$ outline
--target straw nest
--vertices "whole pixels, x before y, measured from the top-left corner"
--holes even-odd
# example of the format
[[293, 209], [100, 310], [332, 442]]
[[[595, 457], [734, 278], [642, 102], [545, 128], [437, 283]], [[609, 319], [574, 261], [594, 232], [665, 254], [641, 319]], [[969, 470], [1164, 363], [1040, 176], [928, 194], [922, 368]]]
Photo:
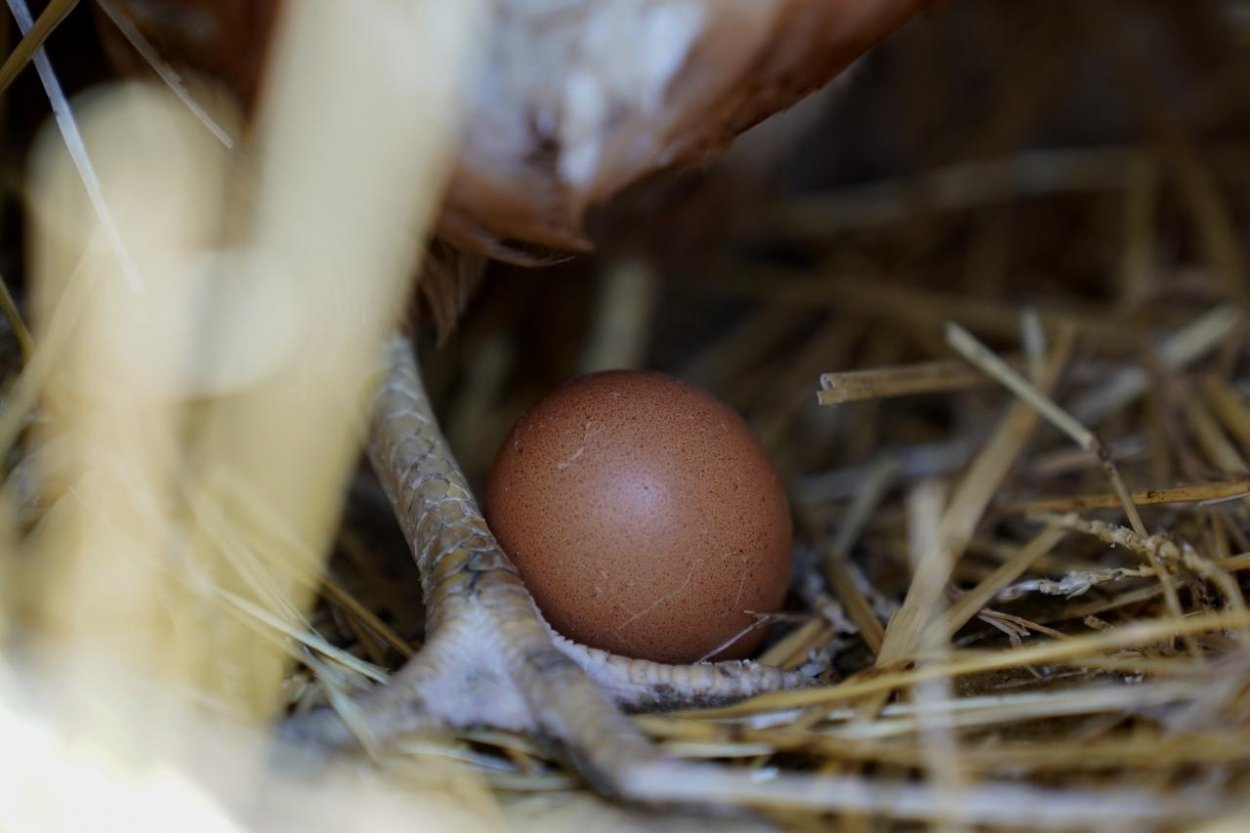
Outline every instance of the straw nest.
[[[31, 735], [24, 752], [5, 741], [0, 760], [50, 797], [95, 781], [64, 726], [94, 727], [113, 772], [147, 771], [148, 781], [110, 780], [150, 803], [153, 761], [170, 761], [193, 775], [165, 818], [223, 817], [257, 829], [429, 826], [639, 829], [736, 825], [848, 829], [1245, 829], [1250, 754], [1250, 623], [1241, 578], [1250, 565], [1250, 347], [1245, 231], [1250, 225], [1250, 67], [1244, 57], [1250, 22], [1239, 3], [968, 3], [949, 5], [878, 50], [831, 94], [753, 138], [720, 168], [637, 188], [598, 218], [600, 253], [539, 271], [495, 269], [446, 346], [422, 333], [422, 357], [444, 429], [470, 479], [479, 484], [508, 425], [545, 390], [578, 371], [628, 364], [662, 368], [714, 391], [749, 418], [787, 481], [797, 524], [796, 578], [786, 610], [774, 615], [762, 661], [821, 674], [828, 683], [702, 712], [636, 715], [637, 724], [674, 756], [722, 763], [706, 781], [645, 785], [655, 805], [623, 807], [595, 797], [540, 739], [493, 731], [402, 738], [330, 775], [275, 772], [250, 723], [342, 699], [386, 679], [423, 641], [418, 579], [381, 491], [363, 466], [352, 475], [340, 526], [330, 497], [317, 505], [332, 551], [312, 614], [302, 617], [322, 567], [272, 529], [263, 498], [213, 481], [212, 467], [181, 458], [170, 503], [222, 552], [190, 582], [122, 560], [104, 579], [48, 546], [67, 504], [24, 468], [57, 439], [39, 427], [59, 406], [34, 407], [57, 373], [19, 330], [5, 336], [11, 367], [4, 422], [11, 445], [5, 511], [8, 658], [0, 718]], [[140, 644], [138, 667], [121, 673], [98, 642], [115, 631]], [[212, 418], [197, 410], [167, 436], [181, 441]], [[247, 714], [201, 736], [203, 714]], [[14, 263], [25, 244], [10, 223], [4, 251]], [[107, 395], [144, 398], [111, 379]], [[19, 88], [12, 101], [38, 108], [38, 97]], [[247, 675], [274, 655], [281, 671]]]

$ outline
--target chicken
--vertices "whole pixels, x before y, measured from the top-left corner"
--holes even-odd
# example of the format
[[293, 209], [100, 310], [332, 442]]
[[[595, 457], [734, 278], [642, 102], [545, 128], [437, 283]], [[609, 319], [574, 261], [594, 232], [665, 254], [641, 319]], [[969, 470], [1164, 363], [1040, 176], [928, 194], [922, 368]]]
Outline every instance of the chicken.
[[[727, 148], [735, 136], [819, 88], [932, 0], [494, 0], [495, 24], [482, 51], [472, 99], [468, 102], [460, 154], [436, 232], [441, 240], [420, 287], [440, 331], [449, 329], [476, 283], [475, 254], [523, 264], [540, 263], [550, 251], [585, 251], [592, 246], [582, 226], [588, 211], [635, 182], [661, 170], [708, 164]], [[261, 88], [264, 51], [283, 0], [112, 0], [176, 68], [200, 72], [227, 86], [250, 110]], [[120, 65], [138, 70], [142, 60], [107, 21], [102, 28], [109, 51]]]
[[[478, 61], [457, 161], [438, 224], [439, 248], [524, 262], [543, 249], [575, 251], [590, 247], [583, 225], [587, 212], [638, 180], [660, 170], [709, 163], [742, 131], [815, 90], [927, 4], [928, 0], [494, 0], [495, 18]], [[669, 666], [610, 655], [572, 643], [551, 631], [491, 534], [435, 424], [409, 344], [398, 337], [386, 351], [387, 379], [374, 404], [369, 451], [422, 571], [429, 626], [425, 648], [397, 676], [360, 700], [350, 728], [334, 711], [316, 712], [286, 724], [287, 737], [324, 746], [348, 745], [360, 731], [377, 738], [416, 727], [486, 725], [533, 732], [557, 742], [584, 776], [603, 791], [630, 793], [631, 777], [671, 766], [615, 707], [667, 707], [718, 702], [810, 682], [799, 675], [746, 662]], [[281, 9], [276, 0], [113, 0], [169, 62], [215, 76], [251, 108], [263, 85], [261, 53]], [[466, 277], [438, 280], [426, 273], [420, 283], [437, 318], [453, 318], [473, 282]], [[122, 63], [135, 63], [115, 36], [110, 49]]]

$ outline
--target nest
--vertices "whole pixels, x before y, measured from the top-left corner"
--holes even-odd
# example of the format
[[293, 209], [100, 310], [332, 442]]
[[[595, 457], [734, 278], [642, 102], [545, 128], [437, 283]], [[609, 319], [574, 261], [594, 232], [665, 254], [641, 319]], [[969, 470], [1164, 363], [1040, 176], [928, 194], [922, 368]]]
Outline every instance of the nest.
[[[456, 826], [675, 828], [718, 826], [906, 830], [921, 823], [975, 829], [1242, 829], [1250, 761], [1250, 623], [1242, 575], [1250, 566], [1250, 359], [1245, 231], [1250, 221], [1250, 70], [1242, 56], [1250, 25], [1240, 5], [1055, 2], [1012, 7], [970, 0], [944, 9], [878, 49], [818, 104], [758, 133], [720, 167], [635, 188], [596, 218], [599, 253], [538, 271], [494, 266], [447, 344], [421, 333], [426, 379], [447, 436], [471, 481], [480, 484], [502, 437], [524, 408], [569, 375], [615, 365], [661, 368], [704, 387], [737, 408], [757, 431], [787, 484], [798, 527], [795, 581], [785, 610], [774, 614], [761, 661], [822, 676], [820, 687], [765, 695], [719, 709], [635, 716], [636, 723], [670, 755], [724, 764], [705, 780], [640, 785], [652, 806], [622, 806], [595, 795], [541, 739], [496, 730], [401, 738], [314, 791], [298, 779], [268, 805], [264, 825], [396, 823], [404, 800], [429, 800], [430, 822]], [[231, 578], [225, 614], [302, 661], [285, 672], [276, 701], [289, 712], [338, 702], [383, 680], [423, 643], [419, 579], [376, 481], [360, 468], [306, 629], [283, 625], [281, 604], [256, 607]], [[10, 639], [39, 664], [41, 618], [11, 598]], [[35, 501], [13, 524], [12, 544], [45, 528], [50, 508]], [[376, 803], [358, 815], [325, 803], [360, 783]], [[84, 588], [51, 572], [37, 586], [64, 605]], [[234, 759], [212, 740], [200, 762]], [[232, 796], [247, 791], [221, 777], [207, 779]], [[219, 707], [232, 686], [198, 694]], [[19, 368], [5, 404], [23, 400]]]

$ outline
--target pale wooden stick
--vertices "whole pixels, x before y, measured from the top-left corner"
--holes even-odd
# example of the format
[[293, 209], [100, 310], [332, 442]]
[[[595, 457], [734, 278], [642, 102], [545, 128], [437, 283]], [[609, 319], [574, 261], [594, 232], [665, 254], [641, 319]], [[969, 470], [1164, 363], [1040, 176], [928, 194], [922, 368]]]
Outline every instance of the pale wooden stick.
[[864, 400], [944, 392], [987, 386], [993, 383], [983, 373], [961, 361], [944, 360], [910, 365], [822, 374], [820, 378], [821, 389], [817, 393], [818, 405], [828, 406]]
[[[1130, 493], [1130, 499], [1136, 505], [1154, 505], [1215, 502], [1250, 496], [1250, 477], [1216, 483], [1185, 485], [1168, 488], [1140, 490]], [[1067, 497], [1014, 502], [1000, 506], [999, 511], [1015, 514], [1032, 514], [1046, 512], [1064, 512], [1088, 509], [1113, 508], [1122, 506], [1121, 498], [1115, 492]]]

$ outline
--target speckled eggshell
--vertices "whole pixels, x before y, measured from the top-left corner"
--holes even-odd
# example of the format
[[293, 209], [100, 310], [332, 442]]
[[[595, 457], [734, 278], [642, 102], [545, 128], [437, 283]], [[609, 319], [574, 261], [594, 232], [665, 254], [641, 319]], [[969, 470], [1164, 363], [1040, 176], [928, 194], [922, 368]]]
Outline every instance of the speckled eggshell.
[[[660, 372], [610, 371], [574, 379], [549, 395], [520, 419], [504, 442], [490, 472], [487, 489], [487, 520], [550, 623], [562, 634], [584, 644], [628, 656], [670, 663], [689, 663], [706, 656], [754, 621], [748, 613], [778, 611], [789, 579], [792, 526], [784, 491], [768, 458], [744, 421], [732, 410], [702, 390]], [[759, 629], [714, 658], [741, 658], [757, 646], [764, 633]]]

